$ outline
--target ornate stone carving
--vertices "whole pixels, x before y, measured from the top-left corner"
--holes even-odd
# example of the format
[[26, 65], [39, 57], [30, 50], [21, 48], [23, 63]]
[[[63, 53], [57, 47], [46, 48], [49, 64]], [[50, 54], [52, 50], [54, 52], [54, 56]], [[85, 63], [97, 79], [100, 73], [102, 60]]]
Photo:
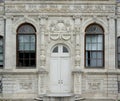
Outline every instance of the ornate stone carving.
[[115, 9], [114, 5], [76, 5], [78, 4], [74, 5], [73, 4], [69, 5], [68, 4], [64, 5], [56, 4], [57, 5], [53, 4], [48, 5], [46, 4], [41, 4], [43, 5], [39, 4], [22, 4], [16, 5], [12, 4], [14, 5], [6, 5], [6, 12], [9, 12], [7, 13], [12, 12], [38, 12], [43, 13], [41, 12], [51, 13], [56, 12], [54, 13], [58, 13], [62, 12], [60, 13], [68, 12], [72, 13], [76, 12], [74, 13], [85, 12], [102, 12], [100, 13], [105, 12], [114, 12], [115, 10]]
[[41, 57], [40, 55], [41, 59], [40, 57], [41, 61], [40, 60], [41, 63], [41, 67], [42, 69], [45, 65], [46, 61], [45, 50], [43, 49], [41, 49]]
[[80, 67], [80, 53], [79, 46], [76, 46], [76, 50], [75, 61], [75, 67], [78, 68]]
[[81, 94], [81, 80], [82, 82], [81, 78], [81, 74], [74, 74], [75, 81], [74, 82], [74, 92], [77, 94]]
[[69, 22], [65, 22], [64, 20], [59, 20], [55, 23], [51, 23], [50, 26], [50, 38], [53, 40], [63, 39], [64, 40], [69, 40], [71, 37], [72, 31], [71, 30], [71, 26]]
[[102, 89], [103, 81], [101, 80], [88, 80], [87, 83], [87, 89], [85, 89], [92, 92], [101, 91]]
[[0, 35], [4, 35], [4, 23], [3, 25], [4, 22], [0, 20]]
[[23, 89], [24, 90], [28, 90], [32, 89], [32, 82], [25, 81], [27, 82], [24, 81], [22, 82], [21, 83], [20, 81], [19, 86], [21, 90]]

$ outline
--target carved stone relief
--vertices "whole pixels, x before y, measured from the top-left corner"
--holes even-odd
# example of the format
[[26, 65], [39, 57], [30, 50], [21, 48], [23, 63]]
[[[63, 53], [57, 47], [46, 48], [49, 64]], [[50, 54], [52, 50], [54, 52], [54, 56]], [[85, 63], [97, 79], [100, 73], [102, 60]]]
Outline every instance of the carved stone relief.
[[19, 5], [6, 5], [6, 12], [42, 12], [40, 13], [44, 12], [49, 13], [54, 12], [58, 12], [56, 13], [61, 12], [63, 13], [64, 12], [76, 13], [75, 12], [79, 13], [77, 12], [102, 12], [100, 13], [105, 12], [114, 12], [115, 10], [115, 9], [114, 5], [72, 5], [74, 4], [69, 5], [65, 4], [67, 5], [61, 5], [55, 4], [57, 5], [49, 4], [51, 5], [44, 4], [40, 5], [42, 4], [23, 4]]
[[74, 75], [74, 81], [75, 79], [74, 84], [74, 92], [77, 94], [81, 94], [81, 80], [82, 82], [81, 78], [81, 74], [77, 74], [79, 73], [75, 74]]
[[80, 52], [79, 47], [77, 50], [76, 48], [76, 52], [75, 61], [75, 67], [78, 68], [80, 67]]
[[21, 82], [20, 81], [19, 86], [21, 90], [23, 89], [24, 90], [28, 90], [32, 89], [32, 82], [25, 81], [27, 82], [23, 81], [25, 82]]
[[4, 22], [0, 20], [0, 35], [4, 35], [4, 23], [3, 25]]
[[86, 90], [90, 92], [94, 92], [101, 91], [103, 87], [103, 81], [101, 80], [97, 80], [93, 79], [95, 80], [87, 80]]
[[50, 37], [52, 40], [56, 40], [60, 39], [61, 41], [61, 39], [66, 40], [66, 41], [70, 39], [72, 34], [72, 30], [71, 26], [69, 22], [65, 22], [64, 20], [58, 20], [57, 22], [53, 23], [51, 23], [49, 27], [51, 28], [49, 29], [50, 31], [49, 30]]

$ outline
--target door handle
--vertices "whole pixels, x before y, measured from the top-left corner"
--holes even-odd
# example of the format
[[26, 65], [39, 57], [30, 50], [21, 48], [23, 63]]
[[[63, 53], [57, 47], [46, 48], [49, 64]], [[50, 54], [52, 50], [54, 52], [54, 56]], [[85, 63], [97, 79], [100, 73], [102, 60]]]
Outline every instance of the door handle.
[[58, 84], [63, 84], [63, 80], [58, 80]]
[[61, 80], [61, 84], [63, 84], [63, 80]]
[[58, 80], [58, 84], [62, 83], [60, 82], [62, 81]]

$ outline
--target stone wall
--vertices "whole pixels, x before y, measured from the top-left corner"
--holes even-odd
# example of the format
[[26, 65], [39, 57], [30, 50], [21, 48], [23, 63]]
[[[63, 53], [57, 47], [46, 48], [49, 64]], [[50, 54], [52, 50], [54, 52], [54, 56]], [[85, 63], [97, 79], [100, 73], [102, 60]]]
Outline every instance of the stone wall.
[[[100, 99], [116, 99], [120, 98], [120, 94], [118, 94], [118, 88], [117, 84], [119, 73], [120, 75], [120, 70], [116, 69], [117, 64], [116, 63], [117, 58], [116, 53], [116, 38], [120, 35], [119, 30], [120, 23], [119, 14], [120, 4], [115, 4], [115, 0], [99, 0], [95, 1], [89, 0], [61, 1], [57, 1], [29, 0], [30, 1], [24, 0], [25, 1], [17, 0], [12, 1], [10, 0], [5, 0], [5, 3], [0, 3], [0, 35], [4, 36], [5, 40], [5, 64], [3, 69], [0, 69], [0, 78], [2, 78], [3, 88], [3, 92], [0, 96], [0, 99], [29, 99], [27, 98], [33, 99], [38, 97], [43, 96], [49, 92], [49, 84], [50, 62], [51, 50], [53, 46], [59, 43], [67, 45], [70, 49], [72, 62], [71, 63], [72, 71], [71, 69], [72, 77], [72, 93], [76, 95], [81, 98], [95, 99], [99, 98]], [[26, 22], [32, 24], [36, 28], [37, 44], [37, 65], [35, 69], [18, 69], [16, 66], [16, 40], [17, 28], [22, 24]], [[92, 23], [96, 23], [102, 26], [104, 30], [104, 47], [105, 51], [104, 54], [105, 61], [104, 68], [100, 69], [86, 69], [84, 65], [85, 60], [84, 58], [84, 54], [85, 45], [84, 47], [85, 39], [85, 31], [86, 27]], [[116, 27], [116, 18], [118, 22]], [[85, 101], [91, 101], [90, 99]]]

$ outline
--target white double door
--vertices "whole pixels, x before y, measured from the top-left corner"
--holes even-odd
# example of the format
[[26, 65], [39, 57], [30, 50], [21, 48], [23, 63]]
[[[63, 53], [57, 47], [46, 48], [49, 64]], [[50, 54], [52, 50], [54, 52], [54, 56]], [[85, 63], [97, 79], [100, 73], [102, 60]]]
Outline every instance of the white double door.
[[51, 56], [50, 75], [50, 91], [53, 93], [70, 93], [71, 91], [71, 75], [70, 62], [70, 58], [68, 49], [64, 46], [63, 45], [59, 45], [55, 47], [52, 52]]

